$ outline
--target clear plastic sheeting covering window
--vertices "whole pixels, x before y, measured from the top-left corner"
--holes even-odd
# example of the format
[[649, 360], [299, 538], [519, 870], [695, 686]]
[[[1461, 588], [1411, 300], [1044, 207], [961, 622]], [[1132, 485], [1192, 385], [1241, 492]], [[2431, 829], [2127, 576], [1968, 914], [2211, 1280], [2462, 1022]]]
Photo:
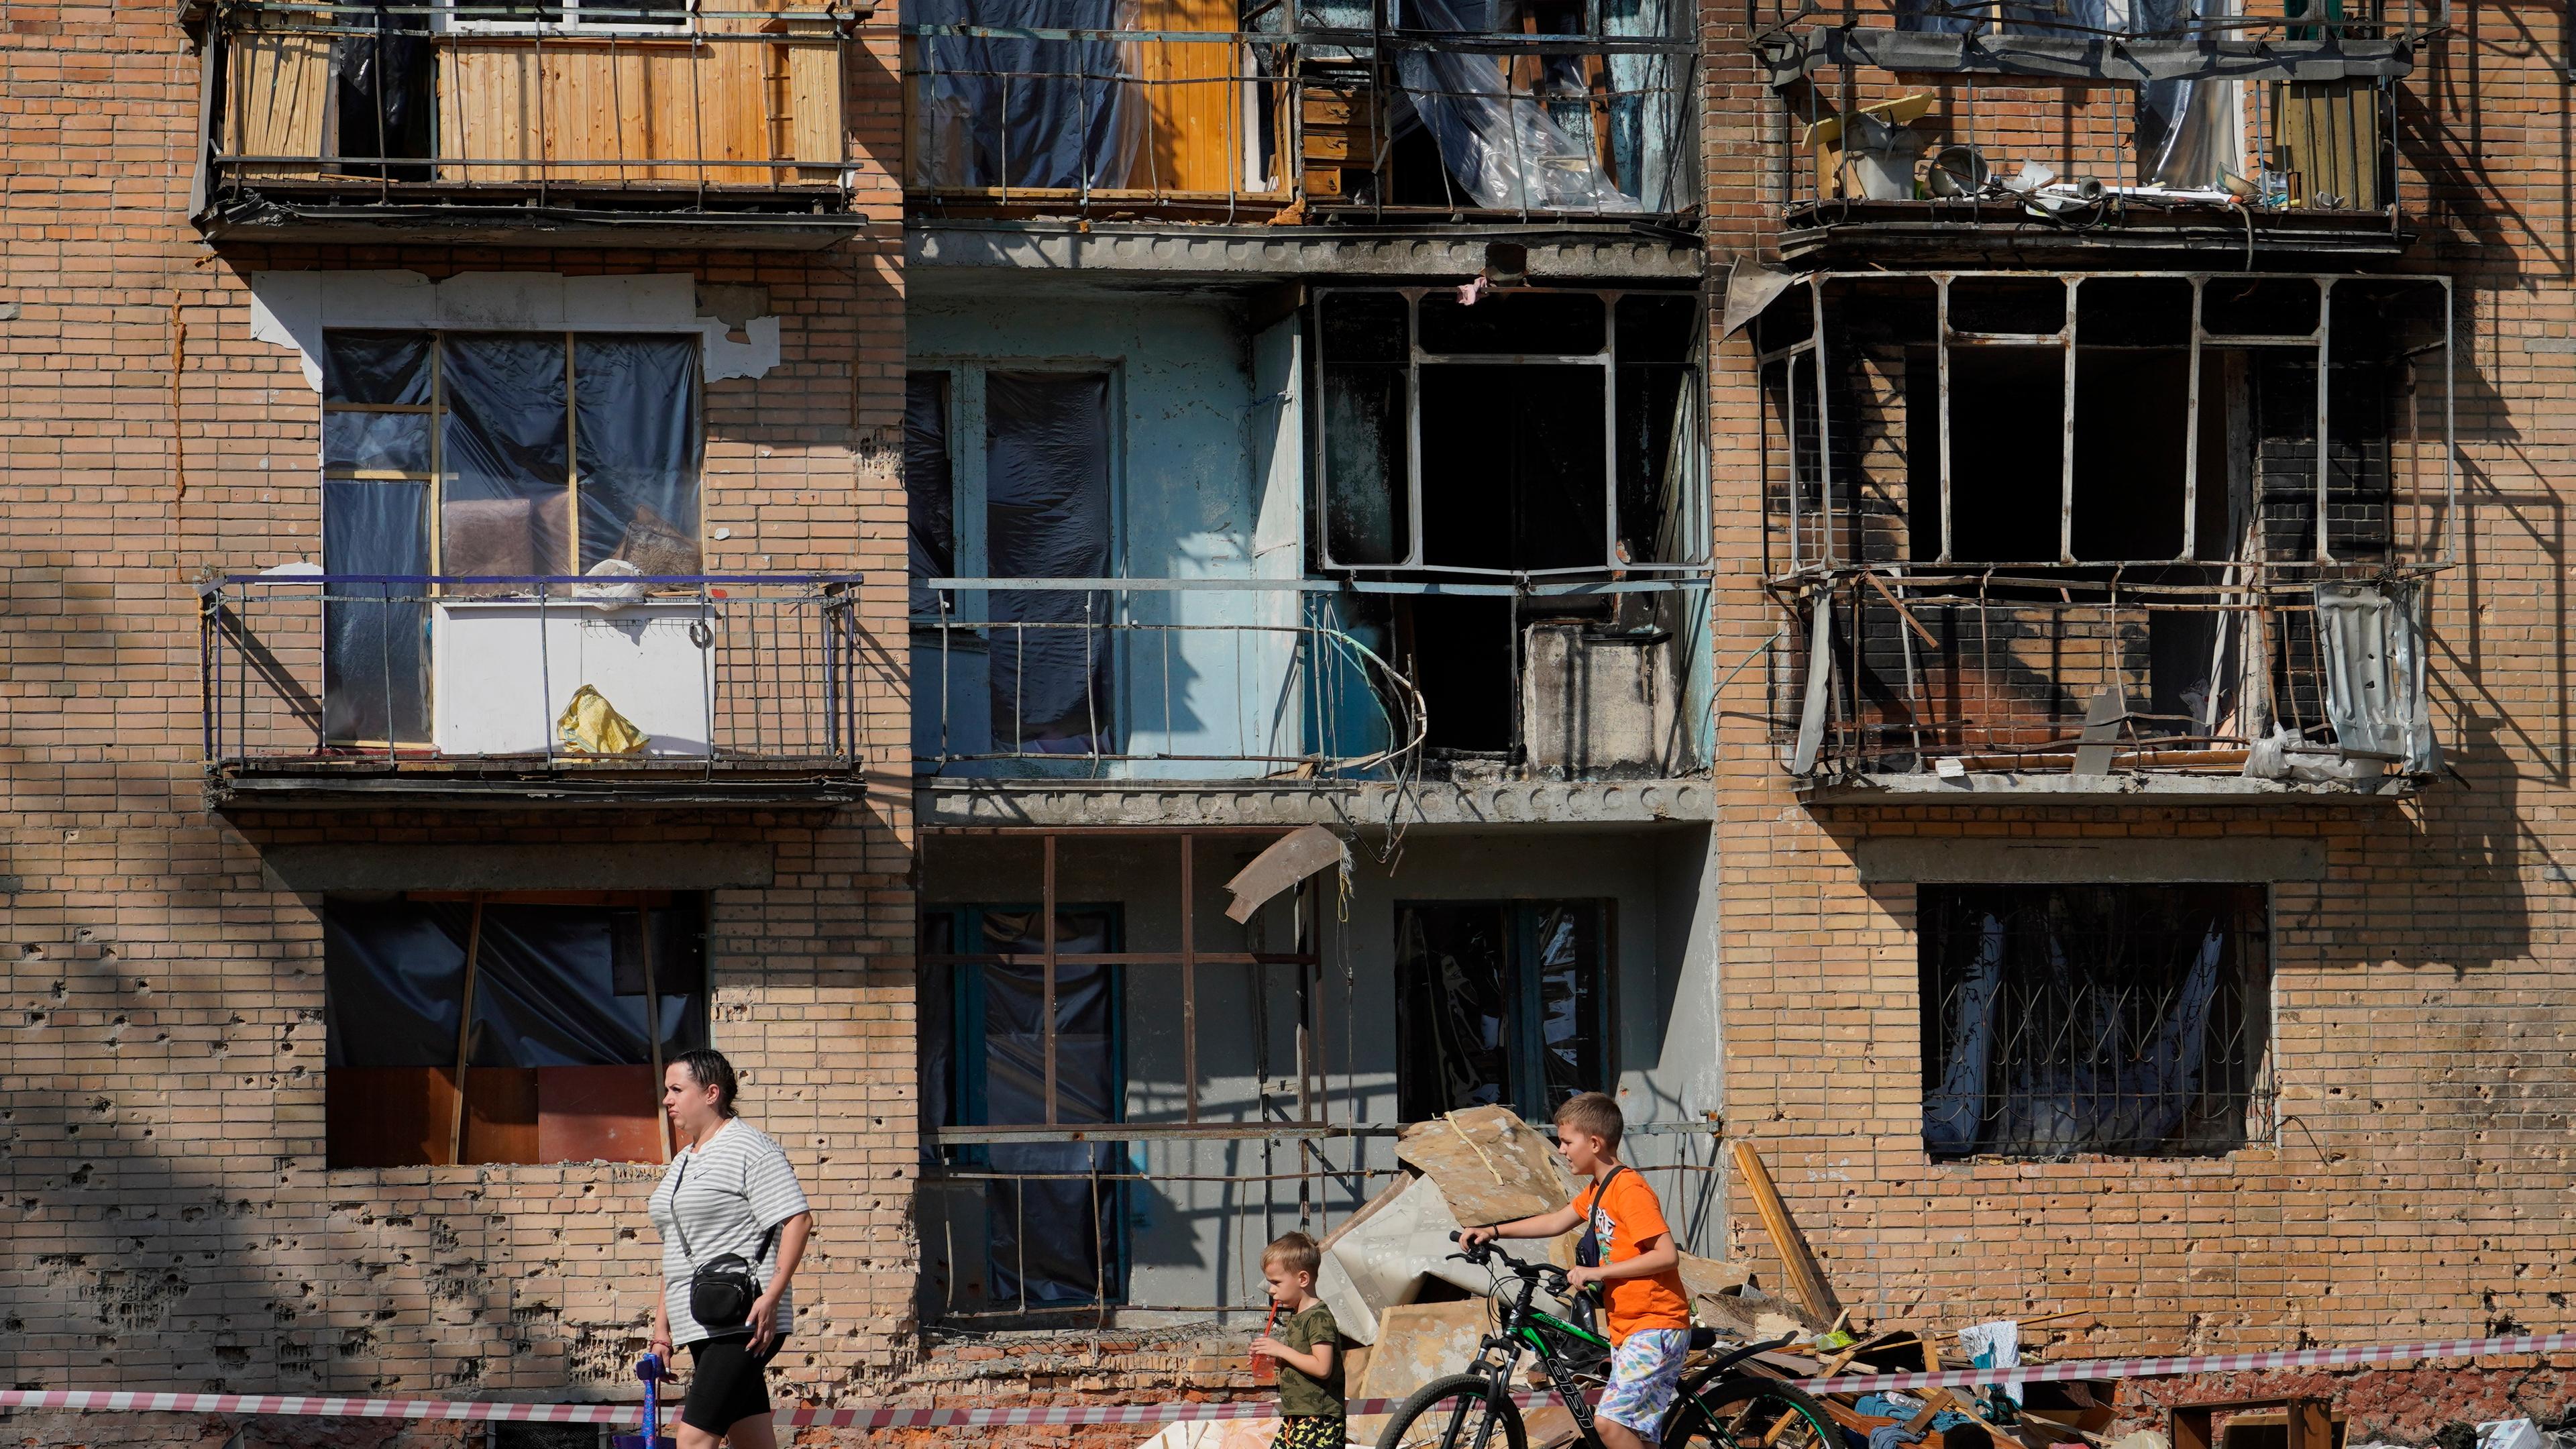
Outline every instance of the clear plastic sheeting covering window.
[[1609, 1090], [1607, 969], [1603, 954], [1605, 905], [1599, 902], [1399, 902], [1396, 914], [1400, 1117], [1421, 1120], [1475, 1106], [1510, 1105], [1537, 1121], [1578, 1091]]
[[[702, 449], [698, 338], [654, 334], [468, 333], [332, 330], [324, 347], [324, 567], [331, 575], [381, 578], [334, 584], [326, 610], [326, 736], [335, 743], [415, 742], [428, 734], [428, 575], [521, 578], [578, 574], [616, 558], [648, 577], [688, 576], [700, 571], [699, 470]], [[447, 594], [526, 594], [531, 584], [439, 585]]]
[[2090, 1153], [2136, 1156], [2217, 1154], [2242, 1145], [2269, 1102], [2264, 1086], [2269, 980], [2264, 887], [2218, 885], [1921, 886], [1918, 899], [1925, 1149], [1934, 1157], [1985, 1155], [2043, 1159]]
[[[1398, 77], [1415, 116], [1431, 132], [1447, 172], [1479, 207], [1497, 210], [1639, 212], [1642, 181], [1623, 190], [1605, 168], [1594, 135], [1591, 90], [1579, 56], [1541, 57], [1529, 82], [1517, 85], [1502, 56], [1408, 45], [1395, 51]], [[1519, 0], [1401, 0], [1398, 26], [1406, 31], [1481, 35], [1505, 32]], [[1653, 202], [1663, 202], [1671, 175], [1669, 126], [1663, 127], [1662, 167], [1651, 167], [1642, 132], [1645, 92], [1627, 96], [1638, 172], [1656, 171]], [[1574, 6], [1564, 20], [1580, 24], [1582, 9]], [[1656, 79], [1652, 72], [1638, 72], [1637, 81]], [[1556, 7], [1535, 6], [1553, 17]]]
[[[950, 1150], [962, 1160], [996, 1173], [1031, 1175], [988, 1184], [982, 1266], [950, 1263], [949, 1273], [987, 1284], [988, 1301], [954, 1307], [1044, 1310], [1114, 1300], [1121, 1295], [1119, 1184], [1092, 1182], [1087, 1173], [1121, 1171], [1122, 1148], [1114, 1143], [1036, 1142], [988, 1144]], [[1044, 966], [1024, 961], [925, 967], [923, 1080], [925, 1116], [936, 1126], [1029, 1125], [1047, 1122]], [[1055, 970], [1055, 1122], [1076, 1125], [1117, 1121], [1125, 1114], [1119, 1049], [1120, 979], [1115, 965], [1060, 961]], [[1032, 908], [972, 905], [924, 913], [923, 954], [1044, 955], [1040, 912]], [[1120, 950], [1117, 908], [1083, 906], [1058, 909], [1054, 945], [1059, 953], [1099, 953]], [[950, 1252], [975, 1252], [979, 1245], [951, 1242]]]
[[[912, 184], [937, 189], [1079, 190], [1128, 188], [1142, 157], [1147, 108], [1139, 87], [1137, 46], [1110, 39], [1022, 39], [983, 35], [932, 35], [916, 40], [917, 74]], [[906, 22], [921, 26], [1093, 31], [1135, 28], [1140, 21], [1137, 0], [908, 0]]]
[[[324, 910], [326, 1124], [333, 1166], [558, 1161], [627, 1154], [658, 1160], [658, 1095], [651, 1064], [705, 1043], [702, 904], [697, 895], [593, 895], [578, 897], [331, 897]], [[459, 1068], [463, 1070], [463, 1121], [455, 1121]]]

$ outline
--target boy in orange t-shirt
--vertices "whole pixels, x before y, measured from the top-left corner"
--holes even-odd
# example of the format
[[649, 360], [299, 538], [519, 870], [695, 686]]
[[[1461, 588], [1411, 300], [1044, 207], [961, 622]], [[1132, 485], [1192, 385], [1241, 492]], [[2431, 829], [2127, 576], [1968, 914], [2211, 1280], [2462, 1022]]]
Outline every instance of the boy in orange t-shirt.
[[1606, 1449], [1641, 1449], [1657, 1440], [1661, 1423], [1674, 1403], [1691, 1336], [1688, 1303], [1678, 1272], [1679, 1253], [1653, 1190], [1616, 1156], [1625, 1121], [1613, 1098], [1589, 1091], [1569, 1099], [1554, 1116], [1559, 1150], [1572, 1170], [1592, 1184], [1564, 1209], [1495, 1226], [1466, 1229], [1459, 1239], [1470, 1248], [1498, 1237], [1554, 1238], [1582, 1224], [1588, 1229], [1568, 1281], [1577, 1289], [1595, 1281], [1603, 1285], [1605, 1326], [1614, 1348], [1609, 1387], [1595, 1415], [1595, 1428]]

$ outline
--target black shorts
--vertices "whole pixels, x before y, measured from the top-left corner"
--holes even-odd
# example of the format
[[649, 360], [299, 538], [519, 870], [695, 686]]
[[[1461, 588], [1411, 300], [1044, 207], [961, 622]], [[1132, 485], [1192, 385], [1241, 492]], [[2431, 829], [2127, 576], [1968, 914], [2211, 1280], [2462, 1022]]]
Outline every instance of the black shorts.
[[740, 1420], [770, 1413], [772, 1406], [766, 1390], [765, 1368], [783, 1346], [783, 1340], [774, 1340], [759, 1354], [750, 1353], [747, 1336], [704, 1340], [688, 1345], [693, 1360], [681, 1416], [682, 1423], [719, 1436]]

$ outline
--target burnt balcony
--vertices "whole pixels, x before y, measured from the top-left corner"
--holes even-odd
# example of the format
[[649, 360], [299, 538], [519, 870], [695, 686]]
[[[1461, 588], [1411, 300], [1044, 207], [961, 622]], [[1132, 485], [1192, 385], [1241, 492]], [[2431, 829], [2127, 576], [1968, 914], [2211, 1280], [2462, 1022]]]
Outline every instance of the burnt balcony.
[[566, 0], [552, 4], [290, 5], [254, 0], [217, 8], [203, 25], [209, 115], [195, 222], [211, 240], [821, 248], [864, 229], [853, 200], [849, 89], [865, 10], [781, 0], [708, 9], [671, 0]]
[[1799, 646], [1774, 653], [1772, 721], [1784, 766], [1809, 790], [1867, 799], [2002, 791], [2264, 797], [2286, 790], [2386, 797], [2409, 792], [2440, 771], [2425, 681], [2427, 582], [2457, 560], [2458, 478], [2451, 427], [2451, 288], [2444, 277], [2179, 273], [1874, 273], [1818, 273], [1788, 287], [1752, 324], [1762, 379], [1767, 566]]
[[289, 570], [229, 577], [202, 587], [201, 652], [204, 747], [210, 801], [219, 806], [409, 803], [828, 804], [860, 797], [870, 727], [883, 733], [901, 692], [855, 619], [854, 575], [563, 576], [559, 577], [332, 575]]
[[1129, 218], [1207, 223], [1442, 224], [1595, 221], [1614, 228], [1693, 221], [1697, 210], [1691, 98], [1698, 70], [1689, 7], [1663, 0], [1611, 14], [1575, 0], [1420, 0], [1392, 11], [1335, 0], [1240, 4], [1233, 0], [1147, 0], [1140, 6], [1088, 1], [1039, 13], [1020, 0], [929, 0], [906, 11], [904, 78], [909, 140], [908, 207], [916, 217], [962, 219]]
[[2284, 256], [2385, 257], [2405, 247], [2404, 204], [2395, 148], [2395, 92], [2440, 16], [2407, 0], [2289, 7], [2263, 16], [2200, 0], [2078, 0], [2052, 7], [1942, 0], [1859, 0], [1832, 13], [1772, 5], [1756, 49], [1785, 114], [1773, 168], [1785, 259], [1816, 265], [1902, 257], [1906, 265], [2039, 263], [2113, 251], [2235, 251], [2247, 266], [2304, 266]]

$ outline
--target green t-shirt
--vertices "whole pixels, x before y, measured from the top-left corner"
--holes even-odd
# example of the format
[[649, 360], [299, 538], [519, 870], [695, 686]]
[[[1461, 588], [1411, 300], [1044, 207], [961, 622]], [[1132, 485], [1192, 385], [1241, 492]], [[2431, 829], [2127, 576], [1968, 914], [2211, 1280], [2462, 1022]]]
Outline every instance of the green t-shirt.
[[1304, 1353], [1323, 1343], [1336, 1346], [1329, 1372], [1319, 1380], [1280, 1360], [1273, 1360], [1283, 1416], [1344, 1415], [1344, 1355], [1339, 1351], [1337, 1326], [1329, 1308], [1319, 1303], [1296, 1314], [1270, 1335], [1288, 1347]]

